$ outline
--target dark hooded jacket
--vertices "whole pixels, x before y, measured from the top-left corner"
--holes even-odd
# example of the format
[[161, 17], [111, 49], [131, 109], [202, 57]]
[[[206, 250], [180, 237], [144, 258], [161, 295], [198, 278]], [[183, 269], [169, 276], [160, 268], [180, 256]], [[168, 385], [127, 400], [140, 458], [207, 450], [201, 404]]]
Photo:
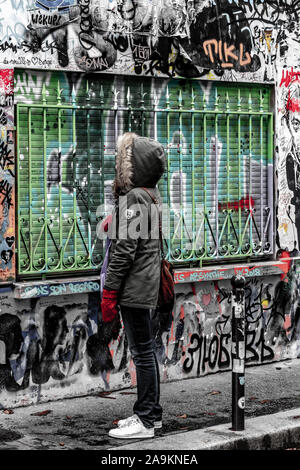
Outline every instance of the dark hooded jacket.
[[110, 232], [112, 242], [107, 273], [104, 288], [112, 290], [117, 290], [119, 294], [119, 304], [123, 306], [147, 309], [155, 308], [157, 304], [160, 279], [160, 268], [161, 264], [158, 216], [158, 207], [154, 205], [152, 198], [141, 188], [146, 186], [159, 203], [160, 199], [159, 191], [156, 186], [165, 169], [165, 156], [163, 146], [154, 140], [131, 133], [126, 133], [118, 140], [117, 147], [115, 186], [119, 195], [113, 216], [113, 221]]

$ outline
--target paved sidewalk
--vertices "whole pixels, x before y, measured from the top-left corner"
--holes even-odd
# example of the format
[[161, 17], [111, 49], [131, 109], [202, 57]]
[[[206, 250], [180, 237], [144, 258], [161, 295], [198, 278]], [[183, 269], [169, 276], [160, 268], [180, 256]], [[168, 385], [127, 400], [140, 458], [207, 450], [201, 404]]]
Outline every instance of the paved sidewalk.
[[[279, 449], [293, 446], [299, 443], [300, 413], [300, 358], [270, 364], [246, 368], [246, 386], [245, 431], [238, 433], [228, 430], [231, 426], [231, 372], [219, 373], [197, 378], [161, 384], [161, 400], [164, 411], [163, 429], [152, 439], [130, 441], [111, 438], [107, 435], [115, 420], [122, 419], [132, 414], [132, 407], [136, 397], [136, 388], [114, 391], [109, 394], [98, 393], [89, 396], [62, 400], [13, 409], [12, 415], [0, 410], [0, 450], [100, 450], [153, 449], [157, 450], [202, 449], [227, 449], [248, 448], [253, 449], [274, 448]], [[43, 415], [35, 415], [43, 411]]]
[[133, 444], [127, 444], [123, 446], [113, 447], [107, 450], [117, 450], [121, 452], [125, 450], [153, 450], [151, 451], [164, 450], [188, 451], [197, 450], [270, 450], [272, 449], [283, 450], [298, 443], [300, 448], [300, 408], [258, 417], [247, 420], [246, 427], [244, 431], [235, 432], [231, 430], [231, 423], [228, 423], [220, 425], [183, 433], [179, 436], [176, 434], [170, 434], [159, 439], [146, 439], [141, 442], [136, 442]]

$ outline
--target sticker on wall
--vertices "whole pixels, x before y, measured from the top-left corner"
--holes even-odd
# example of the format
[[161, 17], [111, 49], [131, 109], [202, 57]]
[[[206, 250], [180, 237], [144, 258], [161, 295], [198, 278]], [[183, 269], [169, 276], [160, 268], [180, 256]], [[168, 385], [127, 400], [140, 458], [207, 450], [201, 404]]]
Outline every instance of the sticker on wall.
[[244, 409], [245, 407], [245, 397], [241, 397], [238, 401], [238, 406], [240, 409]]
[[237, 359], [233, 359], [233, 364], [232, 371], [235, 373], [243, 373], [244, 371], [244, 360]]

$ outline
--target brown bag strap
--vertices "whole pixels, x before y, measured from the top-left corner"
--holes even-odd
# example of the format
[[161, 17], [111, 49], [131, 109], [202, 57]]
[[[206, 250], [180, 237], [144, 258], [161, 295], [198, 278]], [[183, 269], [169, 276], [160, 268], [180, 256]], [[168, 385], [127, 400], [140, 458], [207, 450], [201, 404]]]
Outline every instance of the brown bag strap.
[[140, 188], [147, 192], [150, 197], [156, 206], [157, 206], [159, 219], [159, 230], [160, 244], [162, 259], [165, 259], [165, 255], [163, 247], [163, 241], [162, 230], [161, 215], [159, 209], [159, 202], [151, 193], [147, 188], [144, 187]]

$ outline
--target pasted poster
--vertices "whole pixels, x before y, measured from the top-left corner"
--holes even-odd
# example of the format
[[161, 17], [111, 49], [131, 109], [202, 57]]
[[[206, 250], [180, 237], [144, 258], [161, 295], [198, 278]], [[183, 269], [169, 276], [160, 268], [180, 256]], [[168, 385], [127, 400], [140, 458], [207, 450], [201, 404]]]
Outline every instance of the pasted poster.
[[278, 191], [279, 195], [278, 206], [278, 244], [280, 248], [289, 250], [300, 249], [300, 68], [294, 67], [286, 67], [279, 70], [277, 83], [278, 99], [278, 127], [277, 131], [278, 143]]

